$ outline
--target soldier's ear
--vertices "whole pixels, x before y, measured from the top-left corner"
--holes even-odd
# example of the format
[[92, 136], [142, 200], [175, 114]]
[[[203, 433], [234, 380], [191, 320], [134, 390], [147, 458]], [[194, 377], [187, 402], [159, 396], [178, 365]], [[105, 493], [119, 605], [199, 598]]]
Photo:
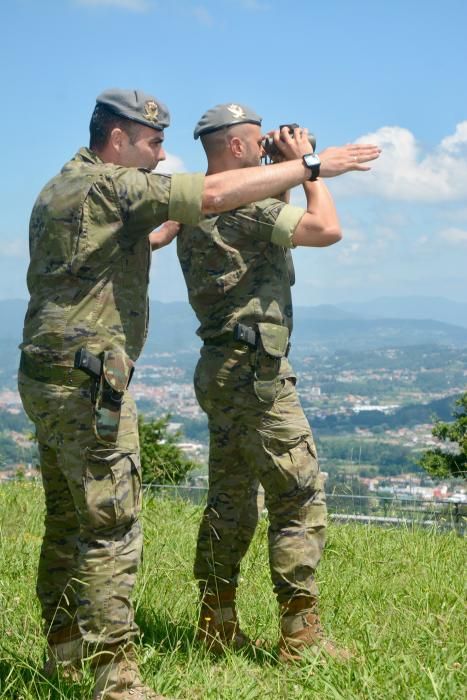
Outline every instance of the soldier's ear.
[[118, 127], [114, 127], [110, 133], [109, 142], [110, 144], [116, 152], [120, 152], [124, 144], [125, 134], [123, 130]]
[[238, 137], [234, 136], [230, 140], [229, 144], [231, 152], [234, 157], [238, 158], [242, 157], [244, 151], [243, 144], [242, 140]]

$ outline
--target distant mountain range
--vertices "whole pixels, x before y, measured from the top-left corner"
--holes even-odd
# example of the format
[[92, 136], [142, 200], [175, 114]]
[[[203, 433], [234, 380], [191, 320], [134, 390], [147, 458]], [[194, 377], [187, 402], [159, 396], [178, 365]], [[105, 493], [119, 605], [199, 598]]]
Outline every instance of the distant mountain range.
[[[356, 350], [373, 349], [381, 347], [418, 345], [431, 343], [463, 347], [467, 346], [467, 305], [441, 298], [410, 297], [406, 298], [383, 298], [363, 303], [345, 303], [334, 306], [328, 305], [295, 308], [294, 327], [294, 347], [298, 349], [307, 347], [316, 349], [323, 347], [333, 350], [342, 348]], [[195, 334], [198, 323], [188, 304], [183, 302], [164, 303], [152, 300], [150, 311], [150, 324], [146, 352], [182, 350], [198, 347], [199, 341]], [[0, 300], [0, 342], [4, 350], [8, 346], [10, 351], [21, 340], [23, 321], [27, 303], [23, 300]]]
[[377, 319], [386, 318], [435, 320], [460, 326], [467, 327], [467, 303], [460, 302], [437, 297], [409, 296], [411, 297], [383, 297], [365, 302], [343, 302], [335, 305], [340, 309], [360, 318], [368, 318]]

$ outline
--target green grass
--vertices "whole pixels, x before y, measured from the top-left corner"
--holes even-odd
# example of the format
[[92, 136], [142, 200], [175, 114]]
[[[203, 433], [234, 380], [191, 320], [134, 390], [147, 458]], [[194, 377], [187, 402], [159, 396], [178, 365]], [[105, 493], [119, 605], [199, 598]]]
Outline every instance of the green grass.
[[[230, 653], [223, 659], [212, 658], [194, 642], [197, 613], [197, 590], [191, 572], [200, 508], [182, 502], [146, 501], [144, 513], [145, 541], [144, 565], [140, 573], [135, 598], [137, 617], [143, 636], [139, 650], [142, 672], [150, 685], [168, 696], [193, 700], [245, 700], [366, 699], [371, 700], [456, 699], [464, 696], [466, 682], [464, 662], [466, 625], [464, 599], [465, 542], [453, 533], [443, 534], [415, 529], [380, 529], [359, 525], [330, 526], [326, 551], [319, 570], [322, 618], [333, 639], [354, 649], [357, 658], [346, 666], [331, 662], [323, 667], [311, 660], [296, 667], [277, 664], [278, 614], [270, 583], [267, 556], [266, 523], [262, 521], [245, 563], [239, 594], [239, 611], [243, 627], [252, 637], [264, 639], [264, 648], [255, 656]], [[87, 676], [81, 685], [68, 685], [60, 679], [52, 684], [39, 676], [45, 649], [34, 585], [42, 528], [43, 503], [41, 489], [31, 484], [13, 484], [0, 487], [0, 697], [10, 700], [34, 700], [66, 698], [88, 699], [92, 693], [92, 680]]]

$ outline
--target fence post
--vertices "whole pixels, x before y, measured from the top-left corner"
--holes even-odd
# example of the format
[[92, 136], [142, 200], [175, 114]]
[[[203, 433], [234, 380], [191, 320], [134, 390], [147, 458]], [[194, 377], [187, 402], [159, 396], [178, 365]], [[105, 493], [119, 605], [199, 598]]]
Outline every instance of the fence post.
[[454, 502], [454, 513], [453, 517], [454, 521], [454, 527], [456, 534], [460, 536], [463, 535], [462, 519], [462, 515], [460, 506], [460, 502]]

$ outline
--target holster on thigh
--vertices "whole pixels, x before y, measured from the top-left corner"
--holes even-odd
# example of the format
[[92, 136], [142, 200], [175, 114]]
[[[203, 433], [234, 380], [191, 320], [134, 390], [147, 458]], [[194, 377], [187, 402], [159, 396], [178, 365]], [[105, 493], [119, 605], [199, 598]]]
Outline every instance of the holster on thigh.
[[124, 352], [107, 351], [101, 354], [102, 370], [96, 386], [96, 390], [94, 394], [93, 425], [96, 438], [102, 444], [107, 445], [116, 444], [120, 422], [122, 400], [126, 389], [130, 381], [133, 372], [134, 364]]
[[281, 386], [281, 380], [279, 375], [282, 358], [288, 354], [289, 344], [289, 331], [287, 327], [269, 323], [258, 323], [258, 336], [257, 347], [255, 355], [254, 376], [254, 388], [255, 394], [260, 402], [269, 404], [274, 401]]

